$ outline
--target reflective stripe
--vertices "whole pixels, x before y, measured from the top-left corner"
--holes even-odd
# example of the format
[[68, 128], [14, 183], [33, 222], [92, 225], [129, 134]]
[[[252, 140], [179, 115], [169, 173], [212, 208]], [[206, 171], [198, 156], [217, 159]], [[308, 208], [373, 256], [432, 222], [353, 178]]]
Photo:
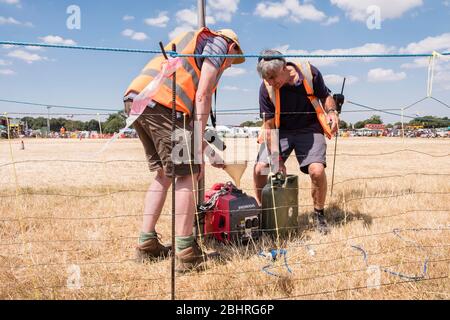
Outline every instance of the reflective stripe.
[[177, 52], [181, 52], [186, 49], [187, 45], [191, 42], [195, 35], [195, 33], [196, 32], [193, 31], [189, 32], [181, 39], [177, 45]]
[[300, 62], [298, 65], [301, 71], [305, 81], [307, 82], [308, 87], [304, 86], [307, 92], [308, 97], [316, 110], [316, 112], [320, 112], [324, 110], [318, 99], [314, 94], [313, 79], [313, 73], [312, 75], [311, 65], [307, 62]]
[[158, 70], [154, 69], [146, 69], [142, 71], [140, 75], [143, 76], [149, 76], [154, 78], [158, 76], [159, 72]]
[[331, 130], [327, 122], [326, 115], [324, 108], [317, 97], [314, 95], [313, 78], [311, 67], [310, 63], [299, 63], [298, 66], [300, 68], [305, 80], [305, 88], [308, 94], [308, 97], [316, 111], [318, 120], [322, 127], [326, 136], [330, 139], [332, 138]]
[[183, 67], [191, 76], [195, 87], [197, 88], [199, 83], [199, 78], [194, 67], [190, 64], [188, 60], [183, 59], [182, 61], [182, 65]]
[[[193, 105], [193, 100], [189, 98], [189, 97], [180, 85], [177, 84], [176, 89], [177, 87], [177, 97], [181, 100], [184, 105], [191, 113], [192, 115]], [[147, 69], [142, 72], [141, 75], [146, 76], [156, 77], [159, 73], [159, 71], [154, 69]], [[164, 84], [167, 88], [172, 88], [172, 80], [168, 78], [169, 79], [165, 79]]]
[[316, 112], [320, 112], [322, 111], [322, 107], [317, 98], [313, 99], [311, 99], [311, 102], [313, 106], [316, 110]]
[[[176, 94], [177, 98], [179, 98], [184, 105], [189, 111], [192, 116], [194, 101], [191, 99], [189, 97], [186, 93], [182, 87], [177, 84], [176, 87]], [[172, 88], [172, 81], [171, 79], [167, 79], [164, 81], [164, 85], [169, 88]]]
[[[193, 100], [189, 98], [188, 94], [184, 91], [182, 87], [177, 84], [177, 95], [188, 109], [192, 112], [193, 106]], [[192, 67], [188, 62], [184, 60], [183, 62], [183, 66], [186, 70], [192, 77], [194, 84], [195, 87], [198, 87], [199, 79], [195, 71]], [[140, 74], [144, 76], [149, 76], [155, 78], [159, 73], [159, 71], [154, 69], [146, 69]], [[165, 79], [164, 84], [169, 88], [173, 87], [172, 86], [172, 80], [170, 79]]]
[[[312, 91], [313, 89], [313, 77], [310, 64], [306, 62], [301, 62], [297, 65], [300, 67], [302, 74], [307, 82]], [[313, 92], [308, 92], [308, 95], [312, 94], [313, 96]]]
[[[188, 61], [183, 59], [182, 61], [182, 65], [185, 70], [191, 75], [195, 87], [197, 87], [199, 82], [199, 78], [195, 70]], [[140, 75], [145, 76], [150, 76], [154, 78], [161, 72], [155, 69], [146, 69], [142, 71]]]

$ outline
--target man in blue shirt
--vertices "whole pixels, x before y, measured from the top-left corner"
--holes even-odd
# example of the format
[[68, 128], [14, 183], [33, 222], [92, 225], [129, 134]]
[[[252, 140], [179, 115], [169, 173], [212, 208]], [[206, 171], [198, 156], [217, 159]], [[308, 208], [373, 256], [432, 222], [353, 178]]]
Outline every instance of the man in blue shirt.
[[[312, 184], [312, 196], [314, 204], [314, 221], [319, 230], [326, 234], [328, 229], [324, 213], [327, 190], [327, 180], [325, 172], [326, 164], [326, 145], [325, 134], [330, 138], [337, 132], [339, 125], [339, 119], [334, 100], [324, 82], [322, 75], [318, 69], [308, 64], [296, 64], [288, 62], [283, 58], [273, 57], [283, 55], [279, 52], [274, 50], [265, 50], [260, 55], [267, 58], [260, 58], [257, 69], [259, 74], [264, 80], [260, 89], [260, 109], [263, 122], [263, 140], [254, 171], [254, 178], [257, 200], [261, 203], [261, 190], [267, 182], [268, 165], [279, 162], [279, 171], [286, 173], [286, 168], [284, 164], [294, 149], [301, 172], [310, 176]], [[271, 137], [268, 132], [275, 129], [279, 129], [279, 150], [269, 150], [275, 145], [270, 142]], [[331, 127], [327, 124], [331, 122]]]

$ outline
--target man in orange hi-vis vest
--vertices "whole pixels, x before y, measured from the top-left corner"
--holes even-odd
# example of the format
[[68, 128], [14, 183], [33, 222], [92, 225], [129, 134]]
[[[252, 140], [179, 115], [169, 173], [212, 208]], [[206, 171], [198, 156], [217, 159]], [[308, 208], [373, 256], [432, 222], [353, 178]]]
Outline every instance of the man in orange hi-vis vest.
[[[325, 172], [326, 164], [326, 137], [330, 139], [337, 131], [340, 124], [335, 102], [324, 82], [323, 78], [318, 69], [306, 62], [296, 63], [287, 62], [277, 50], [266, 50], [261, 53], [257, 68], [258, 72], [263, 79], [260, 91], [260, 109], [263, 122], [262, 133], [259, 138], [261, 147], [254, 170], [254, 181], [257, 199], [261, 204], [261, 190], [266, 184], [269, 167], [278, 164], [277, 170], [286, 173], [285, 162], [294, 150], [300, 167], [300, 171], [310, 176], [312, 184], [312, 196], [314, 204], [314, 222], [320, 232], [327, 233], [328, 229], [324, 211], [327, 189], [327, 180]], [[274, 136], [279, 138], [279, 143], [271, 141]], [[278, 129], [277, 136], [273, 134], [274, 129]]]
[[[193, 230], [196, 203], [193, 190], [197, 189], [196, 184], [204, 175], [204, 162], [202, 158], [197, 165], [193, 160], [195, 154], [203, 155], [204, 143], [183, 142], [189, 147], [182, 150], [191, 150], [188, 161], [180, 164], [173, 162], [172, 150], [172, 79], [168, 78], [158, 90], [152, 101], [134, 124], [135, 128], [144, 147], [150, 170], [156, 172], [156, 176], [147, 193], [145, 201], [143, 226], [137, 249], [138, 260], [152, 260], [169, 256], [172, 250], [159, 242], [156, 225], [162, 210], [171, 181], [173, 163], [176, 179], [176, 246], [175, 250], [177, 263], [176, 271], [181, 273], [190, 271], [201, 265], [210, 255], [206, 255], [194, 239]], [[212, 96], [216, 89], [222, 73], [233, 64], [239, 64], [245, 61], [244, 57], [182, 57], [182, 65], [176, 72], [177, 80], [176, 103], [177, 116], [176, 127], [188, 136], [193, 137], [193, 121], [202, 134], [205, 130], [212, 104]], [[172, 44], [176, 44], [177, 52], [181, 54], [219, 55], [243, 55], [236, 33], [229, 29], [221, 30], [216, 32], [205, 28], [195, 31], [183, 33], [166, 46], [166, 50], [172, 50]], [[163, 56], [158, 56], [149, 62], [138, 77], [131, 83], [125, 94], [125, 111], [129, 113], [135, 97], [161, 72], [164, 61]], [[199, 150], [193, 150], [197, 146]]]

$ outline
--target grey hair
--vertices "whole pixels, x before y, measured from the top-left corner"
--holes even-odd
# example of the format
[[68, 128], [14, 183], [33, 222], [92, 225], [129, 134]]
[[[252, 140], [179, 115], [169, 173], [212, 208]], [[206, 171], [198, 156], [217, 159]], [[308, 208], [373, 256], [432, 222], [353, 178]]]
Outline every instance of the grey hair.
[[261, 58], [260, 58], [257, 66], [257, 70], [259, 74], [263, 79], [267, 79], [273, 77], [277, 73], [283, 68], [285, 67], [287, 63], [285, 58], [281, 57], [272, 57], [275, 56], [280, 56], [283, 54], [276, 50], [263, 50], [260, 54]]

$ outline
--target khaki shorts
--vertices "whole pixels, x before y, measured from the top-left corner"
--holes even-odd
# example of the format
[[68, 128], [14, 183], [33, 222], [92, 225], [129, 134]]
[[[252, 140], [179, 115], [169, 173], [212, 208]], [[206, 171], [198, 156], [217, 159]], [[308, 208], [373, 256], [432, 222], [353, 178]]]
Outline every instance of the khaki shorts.
[[[181, 177], [199, 173], [201, 167], [197, 164], [194, 164], [193, 159], [194, 138], [192, 126], [187, 118], [186, 123], [186, 132], [184, 132], [184, 120], [183, 116], [177, 117], [176, 124], [179, 139], [177, 139], [176, 151], [172, 162], [172, 110], [157, 103], [154, 108], [147, 107], [141, 116], [134, 122], [134, 127], [144, 147], [150, 171], [153, 172], [163, 169], [166, 177], [172, 177], [172, 169], [175, 164], [175, 176]], [[183, 154], [190, 150], [190, 156]], [[191, 140], [186, 144], [186, 137]]]

